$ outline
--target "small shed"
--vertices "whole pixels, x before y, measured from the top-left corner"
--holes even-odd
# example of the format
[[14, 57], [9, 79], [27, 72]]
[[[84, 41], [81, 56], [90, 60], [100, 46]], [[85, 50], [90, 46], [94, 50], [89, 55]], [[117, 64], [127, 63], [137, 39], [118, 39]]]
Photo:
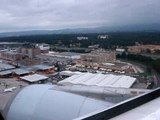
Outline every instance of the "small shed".
[[22, 77], [19, 78], [30, 83], [41, 83], [47, 80], [49, 78], [47, 77], [42, 75], [36, 74], [32, 74], [34, 75], [29, 75]]

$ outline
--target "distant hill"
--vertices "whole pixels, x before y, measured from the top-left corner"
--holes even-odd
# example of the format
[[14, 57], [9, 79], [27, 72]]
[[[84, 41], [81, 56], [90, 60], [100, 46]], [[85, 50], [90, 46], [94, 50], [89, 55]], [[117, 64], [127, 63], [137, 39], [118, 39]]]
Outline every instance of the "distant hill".
[[82, 28], [68, 29], [52, 30], [36, 30], [26, 31], [14, 32], [10, 32], [0, 33], [0, 37], [4, 37], [17, 36], [36, 35], [40, 35], [55, 34], [70, 34], [87, 33], [98, 33], [115, 32], [160, 32], [160, 24], [148, 24], [142, 25], [143, 24], [139, 25], [134, 25], [118, 26], [112, 26], [108, 27], [104, 26], [104, 27], [86, 28]]

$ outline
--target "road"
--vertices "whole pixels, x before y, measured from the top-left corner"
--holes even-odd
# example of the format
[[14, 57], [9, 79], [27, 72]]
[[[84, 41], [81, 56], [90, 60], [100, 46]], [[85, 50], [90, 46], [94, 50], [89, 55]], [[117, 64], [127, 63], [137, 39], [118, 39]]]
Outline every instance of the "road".
[[159, 74], [154, 70], [152, 68], [151, 73], [152, 71], [151, 75], [152, 74], [155, 85], [154, 87], [156, 87], [154, 88], [160, 87], [160, 74]]

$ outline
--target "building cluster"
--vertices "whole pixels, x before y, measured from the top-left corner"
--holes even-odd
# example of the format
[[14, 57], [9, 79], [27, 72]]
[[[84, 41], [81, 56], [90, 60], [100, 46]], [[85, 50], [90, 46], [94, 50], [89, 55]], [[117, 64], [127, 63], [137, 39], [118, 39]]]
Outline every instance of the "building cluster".
[[[47, 76], [47, 78], [44, 75], [44, 77], [40, 75], [37, 74], [40, 74], [49, 74], [54, 73], [55, 68], [54, 66], [44, 65], [37, 65], [26, 67], [16, 68], [13, 66], [14, 67], [7, 65], [9, 64], [4, 64], [8, 66], [4, 68], [4, 67], [1, 63], [0, 65], [1, 68], [0, 73], [0, 78], [8, 78], [17, 77], [17, 78], [25, 81], [28, 82], [32, 83], [33, 82], [38, 82], [44, 80], [45, 80], [48, 78]], [[28, 76], [31, 76], [31, 80], [30, 80], [23, 79], [27, 77], [28, 79]], [[46, 79], [45, 79], [41, 79], [45, 77]], [[33, 80], [36, 79], [35, 81]]]
[[0, 55], [1, 60], [2, 59], [11, 61], [22, 60], [26, 58], [27, 58], [29, 57], [25, 54], [23, 54], [15, 52], [9, 51], [4, 51], [6, 52], [1, 52]]
[[109, 35], [99, 35], [98, 34], [97, 39], [105, 39], [103, 40], [108, 39], [109, 39]]
[[1, 51], [0, 54], [0, 58], [6, 60], [13, 61], [20, 60], [18, 61], [29, 58], [31, 59], [35, 57], [36, 55], [40, 54], [40, 49], [38, 48], [18, 48], [15, 53], [15, 51]]
[[36, 44], [36, 48], [39, 48], [42, 54], [43, 53], [48, 53], [50, 49], [50, 48], [49, 44], [46, 44], [42, 43], [44, 44]]
[[37, 59], [43, 63], [56, 64], [57, 62], [61, 64], [66, 65], [70, 63], [71, 63], [72, 60], [80, 59], [80, 57], [81, 53], [66, 52], [57, 52], [49, 51], [48, 53], [37, 55], [36, 58]]
[[[69, 120], [84, 116], [93, 113], [97, 111], [101, 111], [123, 101], [146, 92], [149, 90], [136, 88], [133, 86], [138, 83], [138, 79], [124, 74], [125, 73], [132, 69], [132, 65], [128, 63], [122, 62], [116, 60], [116, 51], [108, 51], [101, 49], [94, 50], [90, 53], [83, 54], [70, 52], [54, 52], [49, 51], [50, 47], [46, 44], [37, 44], [36, 47], [30, 48], [22, 47], [15, 50], [17, 51], [1, 51], [1, 58], [3, 59], [0, 63], [0, 93], [0, 97], [5, 95], [7, 96], [6, 92], [12, 92], [16, 91], [15, 89], [21, 90], [18, 94], [9, 100], [7, 100], [11, 103], [6, 105], [11, 105], [9, 110], [4, 107], [3, 112], [6, 113], [5, 117], [9, 120], [25, 120], [25, 116], [36, 119], [41, 120], [50, 120], [54, 119], [59, 120]], [[24, 59], [35, 60], [41, 61], [40, 64], [24, 66], [15, 66], [7, 64], [7, 60], [12, 61], [20, 61]], [[28, 84], [25, 86], [32, 84], [36, 84], [24, 88], [21, 86], [21, 81]], [[7, 81], [12, 78], [12, 83]], [[20, 83], [17, 85], [14, 83], [15, 81]], [[28, 98], [32, 98], [32, 101], [29, 101]], [[26, 109], [21, 109], [23, 105]], [[123, 52], [123, 50], [119, 50], [119, 52]], [[64, 66], [64, 70], [60, 69]], [[0, 100], [0, 105], [3, 104]], [[94, 69], [97, 72], [93, 72]], [[1, 83], [2, 79], [4, 83]], [[65, 100], [61, 99], [65, 97]], [[63, 108], [63, 111], [60, 109]], [[104, 35], [101, 39], [103, 39]], [[72, 71], [70, 69], [73, 68]], [[68, 71], [65, 70], [69, 69]], [[84, 70], [86, 71], [79, 71]], [[0, 111], [1, 113], [1, 106]]]
[[88, 37], [81, 36], [80, 38], [80, 36], [76, 38], [78, 39], [76, 40], [88, 40]]
[[32, 46], [26, 46], [15, 48], [14, 50], [10, 49], [2, 49], [0, 52], [0, 58], [4, 60], [10, 61], [12, 64], [17, 65], [15, 64], [20, 65], [31, 65], [36, 63], [39, 61], [36, 61], [36, 57], [37, 55], [41, 55], [43, 53], [48, 53], [50, 48], [48, 44], [38, 44], [40, 45]]
[[70, 70], [87, 71], [93, 72], [94, 73], [98, 71], [99, 72], [104, 72], [102, 73], [110, 72], [123, 73], [121, 74], [128, 73], [133, 73], [134, 71], [131, 64], [123, 62], [117, 61], [116, 58], [116, 52], [114, 51], [107, 51], [100, 49], [96, 50], [91, 52], [92, 53], [82, 54], [80, 57], [80, 59], [73, 60], [73, 61], [75, 64], [74, 68], [73, 66], [67, 69]]
[[99, 44], [94, 44], [96, 45], [92, 45], [88, 46], [88, 48], [93, 49], [98, 49], [99, 48]]
[[131, 53], [136, 53], [134, 54], [141, 53], [160, 53], [160, 45], [139, 45], [135, 46], [129, 46], [128, 48], [128, 52]]

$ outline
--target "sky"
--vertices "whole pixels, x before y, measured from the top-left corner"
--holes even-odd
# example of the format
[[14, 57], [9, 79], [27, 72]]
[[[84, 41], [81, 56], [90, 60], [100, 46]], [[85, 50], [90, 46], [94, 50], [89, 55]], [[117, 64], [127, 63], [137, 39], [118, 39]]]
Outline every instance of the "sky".
[[103, 26], [121, 26], [125, 25], [144, 24], [153, 24], [160, 23], [160, 0], [0, 0], [0, 32], [22, 31], [33, 30], [54, 30], [66, 28], [83, 28]]

